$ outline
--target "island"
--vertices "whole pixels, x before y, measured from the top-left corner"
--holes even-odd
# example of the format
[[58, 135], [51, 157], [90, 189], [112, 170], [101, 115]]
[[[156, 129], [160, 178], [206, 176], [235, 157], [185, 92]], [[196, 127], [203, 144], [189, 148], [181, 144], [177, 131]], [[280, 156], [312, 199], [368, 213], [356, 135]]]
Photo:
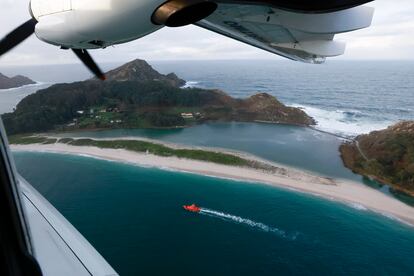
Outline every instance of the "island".
[[24, 76], [18, 75], [10, 78], [0, 73], [0, 89], [4, 89], [17, 88], [26, 85], [33, 84], [37, 83], [32, 80]]
[[395, 190], [414, 196], [414, 121], [403, 121], [391, 126], [386, 129], [378, 131], [374, 131], [368, 134], [358, 136], [354, 141], [344, 143], [340, 148], [341, 155], [345, 166], [354, 172], [374, 179], [382, 183], [390, 185]]
[[226, 121], [263, 122], [304, 126], [314, 125], [316, 121], [299, 108], [285, 106], [274, 97], [266, 93], [260, 93], [245, 99], [234, 98], [222, 91], [216, 89], [182, 88], [185, 82], [173, 73], [166, 75], [161, 74], [152, 68], [146, 61], [137, 59], [106, 73], [107, 80], [103, 82], [96, 79], [91, 79], [79, 82], [64, 84], [57, 84], [28, 96], [19, 103], [13, 113], [3, 114], [3, 120], [9, 135], [25, 133], [33, 133], [51, 131], [83, 130], [88, 129], [133, 128], [167, 128], [186, 127], [209, 121]]

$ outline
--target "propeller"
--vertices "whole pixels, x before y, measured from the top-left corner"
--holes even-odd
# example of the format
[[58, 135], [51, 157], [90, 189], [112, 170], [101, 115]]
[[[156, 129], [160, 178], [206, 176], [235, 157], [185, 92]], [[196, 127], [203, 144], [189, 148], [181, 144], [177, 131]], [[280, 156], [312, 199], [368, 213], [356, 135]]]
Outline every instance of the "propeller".
[[72, 50], [76, 55], [92, 73], [94, 73], [95, 76], [102, 80], [103, 80], [107, 79], [98, 66], [94, 61], [88, 52], [84, 49], [72, 49]]
[[[36, 19], [32, 18], [21, 25], [7, 35], [2, 39], [0, 41], [0, 57], [18, 45], [32, 35], [35, 31], [35, 27], [38, 22]], [[101, 80], [105, 80], [105, 76], [89, 54], [86, 49], [72, 49], [75, 54], [92, 73]]]
[[5, 37], [0, 41], [0, 56], [4, 54], [22, 42], [34, 33], [36, 24], [37, 24], [37, 20], [32, 18], [21, 25], [14, 30]]

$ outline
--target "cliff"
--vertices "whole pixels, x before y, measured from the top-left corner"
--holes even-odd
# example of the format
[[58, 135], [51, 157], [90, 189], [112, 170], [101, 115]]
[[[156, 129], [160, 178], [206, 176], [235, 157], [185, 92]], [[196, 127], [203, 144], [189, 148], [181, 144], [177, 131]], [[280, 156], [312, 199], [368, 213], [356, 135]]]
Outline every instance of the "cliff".
[[35, 82], [28, 78], [20, 75], [15, 76], [10, 78], [0, 73], [0, 89], [7, 89], [21, 87], [21, 86], [31, 84], [35, 84]]
[[414, 121], [403, 121], [387, 128], [387, 129], [372, 132], [366, 135], [361, 135], [356, 138], [355, 142], [343, 144], [340, 148], [342, 158], [345, 166], [357, 173], [374, 178], [379, 181], [390, 185], [395, 189], [414, 196]]
[[3, 120], [9, 134], [79, 129], [112, 128], [184, 127], [207, 121], [241, 121], [245, 122], [264, 121], [274, 123], [282, 123], [300, 125], [309, 125], [315, 123], [313, 119], [300, 109], [286, 106], [281, 103], [273, 96], [263, 93], [244, 99], [232, 98], [223, 91], [194, 88], [179, 88], [184, 82], [174, 74], [164, 75], [160, 74], [145, 62], [140, 60], [136, 60], [109, 72], [107, 81], [102, 82], [93, 79], [69, 84], [57, 84], [28, 96], [19, 103], [13, 113], [3, 114]]

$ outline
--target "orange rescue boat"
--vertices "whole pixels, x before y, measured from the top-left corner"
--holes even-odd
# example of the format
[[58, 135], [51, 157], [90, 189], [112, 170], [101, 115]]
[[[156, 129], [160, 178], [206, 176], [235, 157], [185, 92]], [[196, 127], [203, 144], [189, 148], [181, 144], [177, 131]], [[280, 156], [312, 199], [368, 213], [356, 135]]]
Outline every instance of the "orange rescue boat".
[[197, 206], [194, 204], [190, 205], [183, 205], [183, 208], [188, 211], [198, 213], [201, 211], [201, 208]]

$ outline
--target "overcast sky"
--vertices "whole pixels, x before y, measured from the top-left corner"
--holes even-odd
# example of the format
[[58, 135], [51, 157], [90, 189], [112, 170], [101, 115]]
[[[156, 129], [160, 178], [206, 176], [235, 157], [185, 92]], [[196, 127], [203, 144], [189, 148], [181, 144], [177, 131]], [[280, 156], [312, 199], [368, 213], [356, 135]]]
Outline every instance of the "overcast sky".
[[[103, 50], [99, 50], [91, 52], [99, 63], [110, 62], [125, 62], [137, 58], [141, 58], [149, 60], [194, 60], [207, 59], [211, 60], [226, 59], [278, 59], [277, 56], [200, 28], [193, 26], [178, 28], [164, 28], [157, 32], [136, 41]], [[396, 1], [384, 0], [377, 0], [367, 5], [376, 8], [373, 24], [371, 28], [337, 36], [337, 39], [347, 41], [347, 50], [344, 56], [336, 59], [407, 59], [414, 60], [414, 0], [400, 0]], [[52, 64], [74, 63], [78, 62], [71, 52], [61, 50], [40, 41], [33, 36], [5, 56], [0, 59], [1, 65]], [[0, 0], [0, 37], [4, 36], [11, 30], [29, 18], [28, 11], [28, 0]]]

